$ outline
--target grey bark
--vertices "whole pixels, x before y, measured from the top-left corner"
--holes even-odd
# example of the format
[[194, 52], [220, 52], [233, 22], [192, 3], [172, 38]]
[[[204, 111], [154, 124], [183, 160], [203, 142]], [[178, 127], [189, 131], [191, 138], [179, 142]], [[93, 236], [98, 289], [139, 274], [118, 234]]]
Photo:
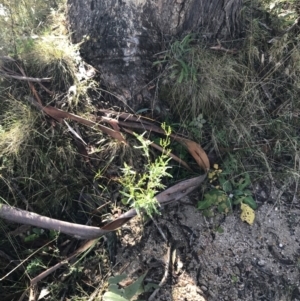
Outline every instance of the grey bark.
[[103, 230], [97, 227], [93, 227], [84, 225], [76, 224], [46, 217], [37, 214], [6, 205], [0, 203], [0, 218], [11, 221], [16, 223], [25, 224], [47, 229], [54, 230], [73, 236], [79, 239], [92, 239], [100, 237], [110, 231]]
[[238, 36], [241, 30], [240, 23], [240, 12], [243, 0], [106, 0], [68, 0], [68, 15], [70, 29], [74, 43], [81, 43], [81, 52], [85, 60], [101, 71], [101, 78], [110, 91], [117, 95], [122, 101], [135, 109], [144, 102], [148, 103], [152, 97], [147, 85], [155, 76], [152, 69], [153, 55], [161, 51], [163, 42], [174, 36], [179, 36], [191, 32], [201, 33], [200, 36], [211, 39], [233, 38]]

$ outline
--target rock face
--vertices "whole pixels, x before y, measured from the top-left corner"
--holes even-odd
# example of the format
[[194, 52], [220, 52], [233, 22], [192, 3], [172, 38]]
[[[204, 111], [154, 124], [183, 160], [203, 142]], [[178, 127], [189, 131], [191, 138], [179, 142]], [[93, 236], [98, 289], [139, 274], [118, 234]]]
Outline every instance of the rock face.
[[151, 93], [148, 88], [149, 83], [155, 76], [152, 66], [154, 59], [153, 55], [161, 51], [165, 42], [176, 36], [191, 32], [201, 33], [204, 38], [211, 38], [233, 37], [238, 35], [240, 30], [239, 17], [242, 0], [127, 0], [68, 0], [68, 17], [73, 43], [81, 43], [81, 53], [84, 59], [100, 71], [105, 86], [126, 104], [136, 109], [143, 103], [149, 103], [151, 99]]

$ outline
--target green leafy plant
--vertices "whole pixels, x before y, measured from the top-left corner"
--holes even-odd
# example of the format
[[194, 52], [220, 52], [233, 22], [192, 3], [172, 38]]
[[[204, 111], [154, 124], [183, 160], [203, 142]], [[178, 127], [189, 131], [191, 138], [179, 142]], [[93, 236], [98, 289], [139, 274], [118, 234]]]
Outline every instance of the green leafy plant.
[[170, 167], [168, 164], [170, 160], [169, 153], [171, 152], [167, 148], [170, 143], [171, 128], [163, 124], [162, 127], [166, 135], [166, 139], [160, 139], [160, 144], [163, 149], [163, 153], [152, 162], [149, 153], [149, 146], [152, 142], [143, 138], [144, 134], [140, 135], [135, 135], [141, 144], [142, 145], [136, 148], [142, 148], [146, 161], [145, 168], [143, 173], [139, 174], [130, 166], [125, 163], [123, 170], [123, 175], [119, 180], [123, 187], [121, 193], [124, 197], [122, 200], [123, 203], [136, 209], [138, 213], [144, 211], [151, 216], [155, 213], [158, 213], [158, 208], [159, 204], [154, 196], [160, 191], [158, 190], [166, 187], [162, 182], [163, 177], [172, 177], [167, 171]]
[[183, 127], [189, 131], [193, 136], [195, 139], [200, 140], [201, 140], [202, 136], [203, 127], [206, 122], [207, 121], [203, 118], [203, 114], [200, 114], [194, 118], [189, 122], [183, 124]]
[[36, 240], [42, 236], [47, 236], [51, 239], [55, 239], [59, 236], [59, 232], [58, 232], [54, 230], [49, 230], [48, 235], [46, 231], [43, 229], [33, 227], [26, 237], [24, 237], [24, 242], [32, 242]]
[[42, 270], [48, 268], [45, 266], [40, 258], [36, 258], [32, 260], [31, 260], [27, 266], [26, 267], [26, 271], [29, 275], [33, 275]]
[[103, 295], [103, 301], [125, 301], [136, 300], [138, 296], [142, 293], [150, 291], [153, 288], [157, 287], [157, 285], [150, 283], [145, 286], [143, 286], [143, 282], [147, 272], [146, 272], [135, 281], [129, 285], [125, 287], [120, 286], [119, 283], [127, 278], [127, 275], [121, 274], [123, 275], [119, 275], [112, 277], [110, 277], [108, 281], [109, 283], [108, 291]]
[[216, 207], [219, 213], [228, 213], [232, 210], [232, 206], [242, 204], [249, 206], [253, 210], [257, 209], [257, 205], [254, 199], [253, 199], [251, 191], [248, 188], [251, 183], [250, 178], [248, 173], [246, 173], [237, 180], [233, 179], [234, 178], [228, 179], [226, 178], [225, 174], [222, 174], [222, 170], [215, 163], [214, 168], [209, 174], [208, 177], [211, 183], [216, 183], [211, 190], [204, 195], [204, 199], [198, 202], [198, 209], [203, 211], [204, 215], [209, 216], [214, 216], [213, 209]]
[[180, 41], [176, 41], [172, 44], [170, 49], [167, 53], [162, 60], [159, 60], [153, 63], [154, 66], [164, 63], [169, 62], [168, 69], [170, 72], [170, 78], [175, 79], [179, 84], [190, 79], [196, 81], [197, 72], [195, 68], [185, 57], [190, 56], [190, 52], [194, 49], [191, 47], [191, 43], [194, 39], [193, 34], [188, 34]]

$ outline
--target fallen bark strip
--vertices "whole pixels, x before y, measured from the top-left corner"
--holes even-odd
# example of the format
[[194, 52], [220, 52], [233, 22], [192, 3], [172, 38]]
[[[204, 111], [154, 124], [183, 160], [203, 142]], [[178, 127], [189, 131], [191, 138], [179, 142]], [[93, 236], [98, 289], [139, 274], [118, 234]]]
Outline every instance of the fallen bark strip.
[[[55, 230], [65, 234], [70, 235], [78, 239], [93, 239], [98, 238], [111, 231], [115, 230], [123, 225], [133, 217], [137, 215], [136, 209], [132, 209], [122, 215], [115, 220], [107, 224], [101, 228], [77, 224], [54, 219], [31, 212], [23, 210], [3, 204], [0, 204], [0, 218], [2, 218], [13, 222], [32, 225], [41, 228]], [[193, 191], [203, 182], [206, 177], [206, 173], [204, 175], [183, 181], [173, 186], [158, 194], [156, 198], [160, 205], [164, 205], [179, 200]]]
[[[100, 228], [71, 223], [58, 220], [39, 215], [34, 213], [12, 207], [4, 204], [0, 204], [0, 218], [6, 219], [14, 222], [33, 225], [42, 228], [56, 230], [66, 234], [71, 235], [79, 239], [86, 239], [90, 240], [85, 243], [77, 250], [67, 258], [61, 261], [52, 267], [43, 272], [33, 279], [31, 281], [31, 285], [34, 285], [61, 267], [69, 263], [69, 261], [88, 249], [98, 240], [96, 239], [107, 233], [115, 230], [123, 225], [137, 214], [136, 210], [132, 209], [125, 213], [115, 220]], [[206, 179], [206, 174], [183, 181], [173, 186], [158, 194], [156, 198], [160, 205], [162, 206], [179, 200], [187, 195], [197, 188]], [[164, 285], [162, 281], [160, 285]]]
[[41, 228], [47, 228], [45, 229], [55, 230], [72, 236], [79, 239], [92, 239], [101, 236], [105, 234], [110, 231], [103, 230], [97, 227], [88, 226], [84, 225], [67, 222], [51, 218], [44, 216], [31, 212], [23, 210], [17, 208], [2, 204], [0, 204], [0, 217], [7, 220], [14, 222], [23, 224], [27, 224]]

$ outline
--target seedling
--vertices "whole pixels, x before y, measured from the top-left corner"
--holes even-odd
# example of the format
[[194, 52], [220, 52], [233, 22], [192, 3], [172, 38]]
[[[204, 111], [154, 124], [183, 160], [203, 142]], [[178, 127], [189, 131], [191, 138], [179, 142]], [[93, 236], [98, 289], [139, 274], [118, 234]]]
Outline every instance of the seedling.
[[154, 196], [160, 191], [157, 189], [162, 189], [166, 186], [162, 184], [162, 179], [165, 177], [172, 177], [167, 171], [167, 169], [171, 168], [168, 164], [170, 160], [169, 154], [170, 152], [167, 148], [170, 143], [169, 137], [171, 133], [171, 129], [163, 124], [162, 127], [166, 133], [166, 138], [160, 140], [160, 144], [163, 148], [164, 152], [151, 163], [148, 146], [153, 142], [144, 139], [142, 135], [135, 135], [142, 145], [138, 148], [141, 148], [147, 161], [145, 165], [145, 170], [143, 174], [139, 174], [130, 166], [125, 163], [123, 170], [123, 175], [119, 180], [123, 187], [121, 194], [124, 196], [122, 201], [125, 205], [129, 205], [137, 210], [138, 214], [144, 211], [151, 216], [155, 213], [158, 213], [158, 208], [159, 204]]

